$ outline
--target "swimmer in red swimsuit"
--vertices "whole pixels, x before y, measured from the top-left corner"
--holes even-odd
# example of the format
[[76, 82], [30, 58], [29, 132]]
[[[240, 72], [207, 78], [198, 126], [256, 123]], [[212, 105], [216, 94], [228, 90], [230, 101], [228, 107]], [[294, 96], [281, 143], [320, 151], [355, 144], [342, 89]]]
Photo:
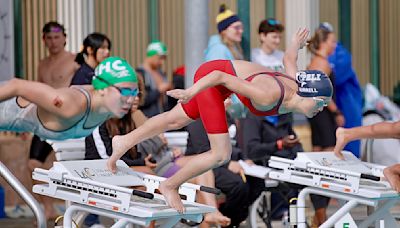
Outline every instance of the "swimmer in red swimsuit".
[[300, 29], [293, 37], [284, 57], [285, 75], [271, 70], [260, 65], [249, 62], [236, 60], [232, 61], [218, 60], [207, 62], [200, 66], [194, 77], [195, 85], [185, 90], [169, 90], [168, 95], [178, 99], [180, 103], [171, 110], [158, 115], [150, 119], [137, 129], [123, 136], [114, 136], [113, 141], [113, 154], [107, 163], [109, 170], [116, 172], [116, 162], [127, 150], [143, 140], [166, 131], [183, 127], [198, 118], [202, 120], [207, 132], [211, 147], [211, 151], [194, 156], [190, 165], [185, 166], [174, 175], [160, 184], [159, 189], [164, 196], [168, 204], [179, 212], [183, 212], [184, 208], [177, 191], [180, 185], [191, 178], [213, 168], [221, 165], [229, 160], [232, 148], [227, 129], [224, 100], [234, 92], [249, 110], [257, 115], [271, 115], [292, 112], [301, 112], [310, 118], [323, 109], [331, 99], [332, 93], [332, 85], [325, 73], [317, 71], [303, 71], [297, 72], [297, 52], [305, 43], [309, 34], [308, 29]]

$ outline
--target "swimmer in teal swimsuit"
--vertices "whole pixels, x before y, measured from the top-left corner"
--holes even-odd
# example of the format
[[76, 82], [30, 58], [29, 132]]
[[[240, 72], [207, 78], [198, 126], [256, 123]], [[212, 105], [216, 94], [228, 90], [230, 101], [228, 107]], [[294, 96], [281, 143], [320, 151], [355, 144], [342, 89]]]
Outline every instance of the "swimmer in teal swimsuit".
[[43, 139], [62, 140], [72, 138], [78, 138], [90, 135], [92, 131], [106, 120], [112, 117], [121, 117], [127, 113], [131, 107], [135, 97], [138, 93], [137, 84], [137, 79], [135, 71], [125, 60], [118, 57], [109, 57], [99, 64], [95, 71], [92, 85], [56, 89], [42, 83], [18, 79], [12, 79], [6, 82], [0, 84], [0, 131], [31, 132]]

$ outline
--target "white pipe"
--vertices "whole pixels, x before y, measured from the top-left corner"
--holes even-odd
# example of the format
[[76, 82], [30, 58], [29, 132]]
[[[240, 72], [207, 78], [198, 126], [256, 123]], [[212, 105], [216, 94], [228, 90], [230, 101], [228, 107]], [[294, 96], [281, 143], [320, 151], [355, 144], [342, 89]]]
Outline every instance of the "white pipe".
[[120, 213], [112, 212], [114, 211], [103, 210], [99, 208], [93, 208], [89, 206], [83, 205], [77, 205], [73, 204], [67, 208], [64, 214], [63, 226], [67, 228], [71, 228], [72, 226], [72, 218], [75, 212], [81, 211], [85, 211], [91, 213], [101, 215], [107, 217], [112, 217], [121, 220], [125, 220], [120, 223], [117, 222], [116, 224], [120, 224], [125, 222], [126, 221], [131, 222], [129, 223], [134, 223], [141, 226], [148, 226], [149, 221], [148, 223], [144, 218], [143, 220], [139, 220], [135, 219], [135, 221], [131, 221], [133, 220], [128, 217], [128, 215], [124, 215]]
[[[338, 199], [341, 199], [349, 201], [356, 201], [357, 203], [364, 204], [370, 206], [376, 206], [376, 201], [363, 198], [359, 197], [355, 195], [350, 195], [337, 192], [333, 192], [329, 190], [318, 189], [316, 188], [311, 187], [307, 187], [300, 191], [300, 192], [298, 196], [297, 205], [297, 220], [299, 224], [298, 225], [299, 228], [305, 228], [306, 226], [305, 203], [306, 196], [310, 194], [313, 194], [325, 196]], [[353, 204], [349, 204], [350, 207]]]
[[358, 205], [358, 202], [354, 200], [352, 200], [348, 202], [342, 207], [337, 211], [319, 227], [321, 228], [325, 228], [334, 227], [336, 222], [341, 218], [346, 215], [349, 211]]
[[29, 206], [32, 210], [34, 213], [37, 220], [37, 227], [40, 228], [46, 228], [47, 226], [47, 221], [45, 217], [44, 213], [40, 205], [36, 200], [27, 190], [22, 184], [10, 171], [1, 161], [0, 164], [0, 176], [4, 178], [10, 185]]

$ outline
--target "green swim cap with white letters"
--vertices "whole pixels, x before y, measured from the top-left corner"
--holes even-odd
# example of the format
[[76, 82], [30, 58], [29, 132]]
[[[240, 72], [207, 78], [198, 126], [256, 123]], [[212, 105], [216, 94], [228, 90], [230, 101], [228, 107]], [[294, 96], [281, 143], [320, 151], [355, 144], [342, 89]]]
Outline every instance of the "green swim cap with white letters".
[[150, 43], [147, 48], [146, 55], [148, 57], [150, 57], [156, 55], [166, 56], [167, 54], [167, 49], [166, 45], [162, 42], [158, 41], [153, 41], [155, 42]]
[[97, 90], [103, 89], [116, 84], [124, 82], [129, 82], [136, 83], [138, 82], [136, 73], [132, 66], [124, 59], [117, 57], [109, 57], [104, 60], [96, 67], [92, 82], [93, 87]]

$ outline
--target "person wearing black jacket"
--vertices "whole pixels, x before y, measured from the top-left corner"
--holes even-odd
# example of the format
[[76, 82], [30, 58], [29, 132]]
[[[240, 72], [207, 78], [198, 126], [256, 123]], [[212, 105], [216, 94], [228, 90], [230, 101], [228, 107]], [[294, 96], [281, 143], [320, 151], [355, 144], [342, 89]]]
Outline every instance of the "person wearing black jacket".
[[267, 166], [269, 158], [272, 156], [276, 156], [285, 158], [294, 159], [299, 151], [303, 151], [303, 149], [299, 139], [293, 129], [292, 124], [292, 119], [291, 114], [285, 114], [277, 116], [268, 116], [266, 117], [249, 114], [248, 117], [242, 120], [242, 132], [244, 152], [248, 158], [252, 160], [257, 164]]
[[[219, 189], [224, 193], [226, 197], [225, 201], [219, 207], [220, 212], [231, 219], [231, 224], [227, 227], [238, 227], [241, 222], [247, 218], [249, 206], [256, 200], [264, 188], [264, 180], [250, 176], [246, 176], [245, 182], [241, 177], [240, 172], [243, 171], [237, 160], [248, 160], [241, 151], [240, 148], [233, 146], [232, 151], [231, 160], [222, 166], [212, 169], [215, 177], [215, 187]], [[185, 155], [188, 156], [202, 153], [210, 150], [210, 144], [204, 127], [200, 119], [199, 119], [187, 126], [187, 130], [189, 134], [187, 147]]]
[[[293, 129], [292, 124], [292, 118], [291, 114], [285, 114], [277, 116], [256, 116], [252, 114], [248, 114], [248, 116], [241, 121], [242, 131], [243, 148], [245, 155], [256, 164], [266, 166], [268, 166], [268, 162], [271, 156], [276, 156], [284, 158], [293, 159], [297, 156], [297, 152], [303, 151], [303, 149], [299, 139]], [[287, 193], [282, 187], [282, 191], [278, 192], [273, 192], [271, 196], [271, 207], [273, 212], [277, 212], [271, 215], [272, 218], [280, 218], [284, 212], [288, 210], [288, 202], [285, 202], [283, 195], [286, 195], [285, 198], [289, 197], [293, 197], [297, 194], [295, 190], [289, 189]]]
[[[98, 128], [93, 132], [93, 134], [85, 138], [85, 160], [102, 159], [108, 158], [112, 153], [111, 137], [107, 129], [106, 122]], [[126, 153], [120, 158], [129, 166], [144, 166], [145, 162], [144, 158], [141, 153], [135, 153], [134, 155], [131, 153]]]

